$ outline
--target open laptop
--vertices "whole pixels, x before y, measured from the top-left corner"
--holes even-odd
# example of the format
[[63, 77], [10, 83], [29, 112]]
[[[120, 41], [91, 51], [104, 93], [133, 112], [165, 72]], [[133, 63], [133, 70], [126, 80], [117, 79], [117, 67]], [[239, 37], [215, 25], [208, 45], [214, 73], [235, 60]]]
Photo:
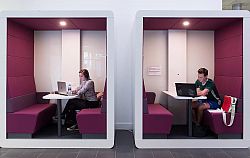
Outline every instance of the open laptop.
[[66, 87], [67, 89], [66, 82], [61, 81], [57, 81], [58, 89], [58, 94], [65, 95], [69, 95], [67, 94], [67, 90]]
[[197, 97], [196, 85], [192, 83], [175, 83], [177, 96], [181, 96], [192, 97]]

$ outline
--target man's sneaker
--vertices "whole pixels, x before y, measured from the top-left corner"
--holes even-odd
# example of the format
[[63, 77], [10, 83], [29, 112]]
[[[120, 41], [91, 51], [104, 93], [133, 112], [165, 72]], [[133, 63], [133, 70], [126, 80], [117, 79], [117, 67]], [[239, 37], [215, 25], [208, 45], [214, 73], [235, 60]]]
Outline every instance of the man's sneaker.
[[72, 125], [71, 127], [67, 128], [68, 131], [72, 131], [79, 130], [77, 125]]
[[207, 129], [204, 127], [199, 125], [195, 125], [197, 126], [194, 126], [193, 135], [195, 137], [205, 137], [207, 134]]

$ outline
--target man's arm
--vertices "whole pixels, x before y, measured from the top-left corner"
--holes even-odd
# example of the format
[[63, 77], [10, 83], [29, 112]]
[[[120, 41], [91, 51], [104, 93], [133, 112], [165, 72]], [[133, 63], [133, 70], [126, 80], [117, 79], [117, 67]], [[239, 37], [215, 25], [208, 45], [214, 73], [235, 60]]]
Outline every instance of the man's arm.
[[205, 96], [209, 93], [209, 89], [205, 88], [204, 90], [200, 90], [200, 88], [197, 88], [197, 95], [200, 96]]

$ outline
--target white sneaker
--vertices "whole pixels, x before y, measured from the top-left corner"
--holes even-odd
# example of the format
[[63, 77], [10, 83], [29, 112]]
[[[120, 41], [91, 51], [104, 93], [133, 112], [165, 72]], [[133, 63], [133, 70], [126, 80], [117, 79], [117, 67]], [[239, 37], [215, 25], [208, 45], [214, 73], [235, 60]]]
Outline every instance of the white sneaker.
[[67, 128], [68, 131], [72, 131], [79, 130], [77, 124], [75, 125], [70, 126], [72, 127]]

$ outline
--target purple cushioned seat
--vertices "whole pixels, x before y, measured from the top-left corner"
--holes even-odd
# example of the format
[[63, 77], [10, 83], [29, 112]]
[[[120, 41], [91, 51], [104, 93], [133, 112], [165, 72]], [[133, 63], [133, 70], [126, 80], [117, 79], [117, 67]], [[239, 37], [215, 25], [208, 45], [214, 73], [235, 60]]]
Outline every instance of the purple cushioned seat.
[[101, 110], [101, 108], [93, 108], [91, 109], [82, 109], [77, 115], [77, 122], [79, 130], [80, 133], [85, 134], [102, 134], [106, 133], [106, 113], [102, 113]]
[[166, 109], [166, 108], [159, 104], [154, 104], [155, 99], [156, 95], [154, 92], [146, 92], [144, 82], [143, 83], [143, 134], [162, 134], [166, 135], [170, 133], [172, 125], [173, 118], [173, 114]]
[[[217, 134], [241, 134], [243, 130], [243, 120], [242, 113], [236, 113], [233, 125], [230, 127], [225, 126], [223, 121], [222, 114], [217, 112], [210, 112], [206, 110], [205, 112], [204, 110], [203, 123], [208, 126], [209, 126], [210, 130]], [[229, 124], [230, 119], [230, 115], [228, 113], [227, 116], [227, 120]]]
[[143, 133], [146, 134], [169, 134], [171, 129], [172, 123], [173, 114], [170, 112], [165, 108], [159, 104], [148, 104], [148, 112], [147, 114], [143, 114]]
[[36, 104], [27, 107], [21, 110], [15, 112], [7, 113], [7, 129], [8, 133], [28, 133], [32, 134], [34, 133], [45, 125], [50, 122], [52, 117], [55, 113], [56, 109], [56, 105], [54, 103], [53, 105], [49, 104]]
[[106, 123], [106, 117], [107, 99], [107, 93], [106, 80], [105, 82], [103, 94], [103, 95], [101, 103], [101, 107], [99, 108], [82, 109], [77, 115], [76, 117], [79, 130], [80, 133], [84, 135], [85, 134], [106, 134], [106, 128], [107, 130]]

